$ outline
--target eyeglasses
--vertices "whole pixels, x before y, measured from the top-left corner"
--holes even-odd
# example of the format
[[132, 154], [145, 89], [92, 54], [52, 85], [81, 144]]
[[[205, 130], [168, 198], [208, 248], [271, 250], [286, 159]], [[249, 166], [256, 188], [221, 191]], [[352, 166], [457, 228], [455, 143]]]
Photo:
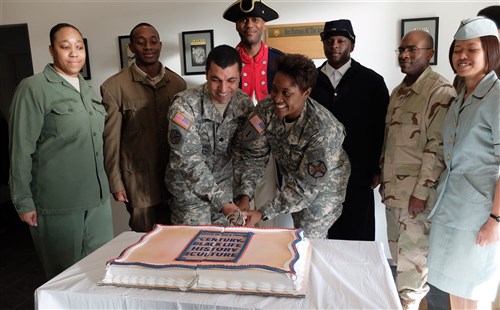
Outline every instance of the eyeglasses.
[[395, 50], [396, 55], [399, 55], [405, 52], [406, 51], [411, 54], [413, 54], [417, 52], [419, 50], [428, 50], [433, 48], [422, 48], [414, 46], [409, 46], [405, 48], [401, 47], [399, 47], [399, 48]]

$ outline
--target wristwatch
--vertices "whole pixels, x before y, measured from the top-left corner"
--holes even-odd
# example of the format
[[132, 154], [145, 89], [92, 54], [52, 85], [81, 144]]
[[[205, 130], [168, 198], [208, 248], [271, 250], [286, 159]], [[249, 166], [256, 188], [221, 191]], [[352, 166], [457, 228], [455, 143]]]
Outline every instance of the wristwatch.
[[497, 216], [492, 213], [490, 213], [490, 217], [494, 219], [495, 220], [500, 223], [500, 216]]

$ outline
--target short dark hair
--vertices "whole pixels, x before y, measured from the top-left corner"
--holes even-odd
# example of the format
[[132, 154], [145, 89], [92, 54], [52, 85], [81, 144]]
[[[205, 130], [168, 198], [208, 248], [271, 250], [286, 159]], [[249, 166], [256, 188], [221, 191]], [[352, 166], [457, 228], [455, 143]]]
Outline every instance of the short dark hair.
[[[500, 47], [497, 36], [488, 35], [490, 36], [484, 36], [480, 37], [481, 43], [486, 55], [487, 66], [486, 71], [488, 73], [497, 68], [500, 63]], [[450, 46], [449, 51], [449, 62], [451, 66], [454, 73], [457, 73], [453, 66], [453, 62], [452, 59], [454, 51], [455, 40], [453, 40]]]
[[453, 61], [452, 57], [453, 57], [455, 41], [457, 40], [453, 40], [450, 45], [449, 49], [448, 54], [449, 63], [452, 69], [454, 74], [456, 74], [456, 70], [455, 70], [453, 65]]
[[420, 39], [422, 39], [422, 44], [423, 42], [426, 48], [428, 47], [432, 49], [434, 49], [434, 40], [432, 36], [429, 32], [422, 30], [412, 30], [404, 35], [403, 40], [402, 38], [401, 42], [410, 35], [415, 34], [422, 36], [417, 38]]
[[231, 66], [237, 63], [238, 64], [239, 72], [241, 72], [242, 66], [242, 61], [240, 56], [236, 49], [227, 45], [220, 45], [211, 50], [207, 58], [206, 63], [205, 72], [209, 72], [208, 71], [212, 62], [223, 69]]
[[495, 22], [497, 29], [500, 29], [500, 5], [493, 5], [488, 7], [484, 8], [477, 13], [477, 16], [483, 16]]
[[500, 60], [500, 45], [497, 37], [493, 36], [485, 36], [480, 38], [484, 51], [485, 49], [487, 64], [488, 62], [487, 71], [488, 73], [493, 70], [494, 70], [498, 67]]
[[158, 36], [158, 39], [160, 39], [160, 36], [158, 32], [155, 27], [148, 23], [142, 22], [133, 27], [133, 28], [130, 32], [130, 41], [132, 44], [133, 40], [133, 32], [138, 28], [143, 26], [150, 27], [154, 29]]
[[54, 44], [54, 41], [55, 35], [57, 32], [63, 28], [72, 28], [76, 30], [80, 35], [83, 39], [83, 36], [79, 30], [79, 29], [72, 25], [67, 23], [59, 23], [51, 28], [49, 36], [51, 46], [55, 45]]
[[277, 58], [275, 62], [276, 70], [278, 72], [284, 73], [288, 76], [293, 80], [293, 84], [298, 86], [304, 93], [309, 87], [314, 88], [317, 79], [318, 73], [313, 61], [307, 57], [303, 55], [299, 54], [283, 54]]

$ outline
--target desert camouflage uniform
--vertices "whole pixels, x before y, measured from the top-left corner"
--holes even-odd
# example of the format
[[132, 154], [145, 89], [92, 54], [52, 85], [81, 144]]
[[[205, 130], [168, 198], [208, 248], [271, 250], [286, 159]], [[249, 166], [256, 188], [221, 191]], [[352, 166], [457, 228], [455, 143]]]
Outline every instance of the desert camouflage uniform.
[[[397, 286], [403, 305], [418, 305], [420, 301], [428, 293], [426, 262], [427, 258], [430, 223], [427, 217], [435, 202], [436, 196], [436, 188], [439, 177], [444, 168], [442, 133], [444, 119], [449, 106], [456, 94], [453, 86], [429, 66], [411, 86], [407, 87], [404, 81], [393, 90], [386, 118], [386, 132], [381, 161], [382, 175], [382, 199], [386, 207], [387, 224], [389, 245], [393, 259], [397, 262]], [[413, 219], [408, 211], [409, 200], [411, 196], [427, 201], [426, 210]]]
[[283, 119], [274, 114], [274, 103], [269, 96], [257, 105], [255, 115], [251, 115], [247, 128], [243, 132], [245, 145], [255, 152], [252, 154], [246, 153], [246, 159], [235, 163], [235, 196], [243, 194], [252, 197], [255, 184], [262, 174], [265, 165], [260, 165], [248, 158], [250, 154], [256, 159], [261, 155], [266, 154], [270, 149], [276, 160], [277, 167], [283, 176], [281, 190], [276, 192], [274, 199], [260, 208], [265, 219], [271, 219], [281, 213], [292, 213], [295, 228], [303, 228], [306, 236], [310, 238], [327, 238], [328, 230], [341, 213], [348, 179], [350, 172], [350, 164], [347, 156], [342, 147], [342, 143], [345, 135], [343, 126], [332, 114], [314, 100], [308, 99], [300, 116], [290, 130], [286, 131]]
[[253, 108], [253, 104], [250, 98], [242, 91], [238, 89], [230, 101], [223, 118], [213, 105], [205, 83], [195, 88], [187, 90], [176, 95], [169, 111], [169, 128], [168, 138], [171, 149], [169, 166], [166, 171], [165, 180], [168, 190], [173, 194], [173, 200], [171, 205], [172, 213], [172, 223], [177, 224], [213, 224], [228, 225], [227, 221], [220, 211], [225, 203], [233, 201], [232, 189], [233, 169], [230, 151], [234, 144], [233, 135], [241, 125], [245, 124], [248, 115]]

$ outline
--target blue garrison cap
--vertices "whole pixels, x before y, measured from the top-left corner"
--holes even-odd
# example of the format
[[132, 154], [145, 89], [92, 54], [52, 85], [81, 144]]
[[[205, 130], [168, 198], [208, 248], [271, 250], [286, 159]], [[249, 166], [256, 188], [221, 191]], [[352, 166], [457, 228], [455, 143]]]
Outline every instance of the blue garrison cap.
[[498, 31], [495, 23], [491, 20], [481, 16], [477, 16], [479, 17], [475, 17], [462, 20], [458, 29], [454, 37], [455, 40], [467, 40], [480, 37], [487, 36], [494, 36], [498, 38]]
[[349, 39], [354, 43], [355, 41], [355, 35], [350, 20], [342, 19], [341, 20], [337, 20], [326, 22], [324, 27], [324, 31], [320, 33], [321, 41], [327, 40], [326, 39], [331, 36], [338, 35], [343, 36]]

